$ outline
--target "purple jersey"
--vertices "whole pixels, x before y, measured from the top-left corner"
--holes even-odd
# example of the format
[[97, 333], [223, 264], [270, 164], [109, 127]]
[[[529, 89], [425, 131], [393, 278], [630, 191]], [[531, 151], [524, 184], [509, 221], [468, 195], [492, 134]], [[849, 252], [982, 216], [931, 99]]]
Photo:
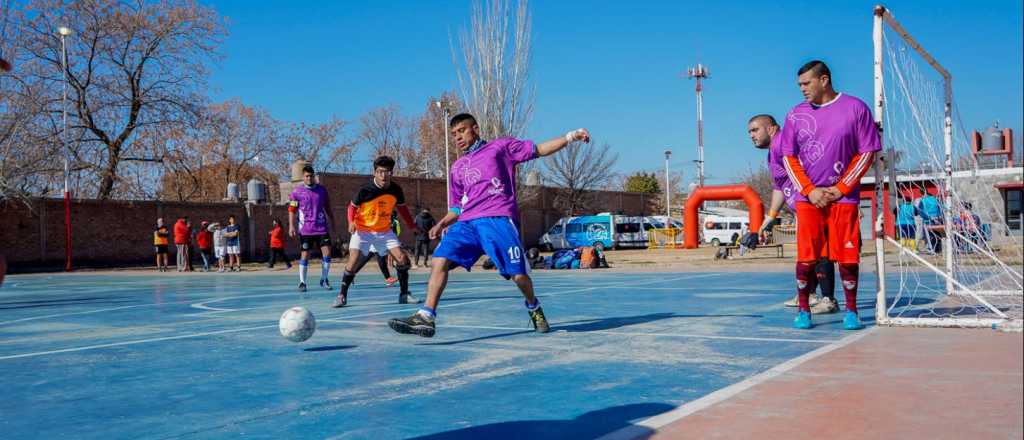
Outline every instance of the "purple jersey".
[[532, 141], [509, 138], [501, 138], [486, 143], [455, 161], [451, 168], [450, 195], [450, 207], [462, 210], [458, 220], [463, 221], [486, 217], [506, 216], [518, 223], [519, 217], [515, 189], [515, 181], [516, 165], [533, 159], [537, 157], [536, 147]]
[[772, 137], [769, 149], [768, 158], [768, 165], [773, 183], [773, 189], [783, 192], [786, 205], [795, 213], [795, 207], [796, 197], [799, 193], [790, 180], [783, 164], [783, 156], [779, 141], [781, 137], [781, 130]]
[[329, 207], [329, 199], [327, 191], [324, 187], [318, 184], [311, 187], [300, 184], [293, 191], [290, 196], [290, 205], [297, 210], [300, 235], [320, 235], [329, 233], [326, 214]]
[[[828, 187], [836, 185], [855, 156], [861, 153], [876, 152], [881, 149], [880, 137], [869, 108], [864, 102], [852, 96], [839, 94], [832, 102], [819, 106], [804, 102], [793, 108], [786, 117], [779, 143], [783, 156], [797, 156], [810, 182], [817, 187]], [[851, 191], [839, 200], [840, 203], [859, 203], [859, 183], [852, 186]], [[796, 194], [796, 201], [808, 201], [802, 194]], [[794, 188], [800, 188], [800, 183], [793, 181]]]

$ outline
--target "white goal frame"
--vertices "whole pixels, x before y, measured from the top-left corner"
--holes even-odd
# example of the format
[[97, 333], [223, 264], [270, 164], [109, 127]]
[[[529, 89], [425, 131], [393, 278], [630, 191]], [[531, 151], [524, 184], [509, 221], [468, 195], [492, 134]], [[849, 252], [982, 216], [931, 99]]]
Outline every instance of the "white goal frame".
[[[942, 237], [944, 268], [932, 264], [918, 255], [916, 249], [910, 249], [885, 234], [884, 228], [885, 206], [897, 206], [886, 202], [883, 187], [888, 182], [890, 202], [898, 193], [894, 162], [886, 167], [887, 160], [895, 156], [895, 147], [883, 145], [884, 151], [875, 162], [875, 197], [878, 215], [874, 222], [877, 277], [876, 324], [890, 326], [1004, 328], [1014, 330], [1020, 329], [1020, 320], [1008, 316], [983, 298], [982, 292], [977, 292], [957, 281], [952, 275], [954, 271], [953, 247], [948, 233]], [[886, 243], [917, 261], [923, 267], [945, 279], [945, 294], [971, 297], [980, 306], [988, 309], [995, 318], [969, 317], [889, 317], [886, 292], [885, 269], [886, 260], [884, 251]], [[879, 5], [874, 8], [873, 33], [874, 63], [874, 91], [875, 121], [880, 131], [884, 129], [885, 94], [883, 73], [884, 51], [883, 33], [885, 25], [897, 34], [943, 78], [944, 100], [944, 121], [943, 130], [944, 152], [944, 169], [939, 183], [944, 186], [942, 196], [945, 231], [951, 231], [953, 172], [952, 160], [953, 128], [952, 75], [916, 41], [884, 6]], [[989, 255], [997, 264], [1004, 264], [989, 253]], [[914, 112], [913, 117], [918, 119], [922, 116]]]

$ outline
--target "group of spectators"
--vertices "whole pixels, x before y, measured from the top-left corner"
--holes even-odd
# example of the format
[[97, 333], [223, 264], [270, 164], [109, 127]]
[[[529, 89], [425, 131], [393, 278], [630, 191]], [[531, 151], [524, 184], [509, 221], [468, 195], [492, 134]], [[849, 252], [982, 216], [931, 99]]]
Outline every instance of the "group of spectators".
[[[176, 271], [181, 272], [194, 271], [193, 260], [198, 256], [202, 263], [202, 271], [209, 272], [214, 264], [218, 272], [233, 271], [241, 271], [240, 242], [240, 230], [234, 215], [230, 215], [224, 225], [219, 222], [201, 221], [197, 229], [187, 216], [180, 216], [171, 227], [166, 225], [163, 218], [158, 218], [153, 238], [158, 271], [165, 272], [169, 270], [170, 245], [172, 241], [175, 247], [176, 261]], [[415, 237], [414, 256], [415, 266], [420, 266], [427, 267], [432, 250], [431, 241], [427, 233], [437, 222], [425, 207], [414, 220], [419, 228]], [[279, 219], [273, 219], [269, 235], [270, 250], [266, 264], [268, 268], [273, 268], [279, 259], [290, 269], [292, 264], [285, 251], [287, 235]]]
[[[895, 209], [897, 232], [901, 245], [913, 249], [918, 249], [917, 218], [921, 220], [923, 242], [920, 250], [926, 253], [933, 254], [942, 253], [942, 238], [946, 236], [944, 208], [937, 195], [927, 194], [918, 199], [914, 200], [902, 193], [898, 205]], [[964, 202], [951, 213], [950, 224], [955, 232], [951, 238], [957, 250], [965, 252], [973, 252], [970, 242], [977, 244], [984, 240], [981, 218], [973, 211], [973, 205], [969, 202]]]
[[204, 272], [210, 271], [212, 263], [216, 262], [218, 272], [233, 271], [241, 271], [240, 260], [240, 230], [234, 215], [230, 215], [224, 227], [218, 222], [201, 221], [197, 229], [187, 216], [182, 216], [169, 228], [165, 223], [163, 218], [158, 218], [153, 237], [157, 267], [161, 273], [169, 270], [168, 266], [170, 241], [174, 243], [176, 251], [176, 268], [178, 272], [194, 271], [193, 259], [196, 254], [200, 256]]

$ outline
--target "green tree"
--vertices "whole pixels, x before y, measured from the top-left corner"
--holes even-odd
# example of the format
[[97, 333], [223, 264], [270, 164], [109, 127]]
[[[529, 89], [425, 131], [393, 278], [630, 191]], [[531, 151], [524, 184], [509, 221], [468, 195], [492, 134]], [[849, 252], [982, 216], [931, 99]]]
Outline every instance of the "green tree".
[[624, 181], [623, 186], [623, 190], [627, 192], [634, 192], [650, 194], [660, 194], [661, 190], [658, 178], [654, 173], [647, 173], [642, 171], [638, 171], [633, 174], [628, 176]]

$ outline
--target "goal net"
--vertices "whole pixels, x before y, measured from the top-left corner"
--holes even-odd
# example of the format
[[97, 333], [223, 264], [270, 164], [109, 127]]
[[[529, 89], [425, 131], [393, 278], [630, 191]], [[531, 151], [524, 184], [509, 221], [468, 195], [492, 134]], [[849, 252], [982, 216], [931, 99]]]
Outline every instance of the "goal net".
[[879, 280], [876, 319], [882, 325], [985, 327], [1019, 330], [1022, 316], [1022, 249], [1019, 232], [1008, 229], [1002, 196], [994, 184], [1021, 172], [1007, 167], [979, 169], [971, 150], [971, 144], [958, 116], [953, 94], [952, 76], [900, 25], [890, 11], [877, 6], [874, 20], [875, 116], [882, 130], [884, 154], [876, 163], [874, 179], [865, 179], [875, 183], [876, 210], [874, 223]]

